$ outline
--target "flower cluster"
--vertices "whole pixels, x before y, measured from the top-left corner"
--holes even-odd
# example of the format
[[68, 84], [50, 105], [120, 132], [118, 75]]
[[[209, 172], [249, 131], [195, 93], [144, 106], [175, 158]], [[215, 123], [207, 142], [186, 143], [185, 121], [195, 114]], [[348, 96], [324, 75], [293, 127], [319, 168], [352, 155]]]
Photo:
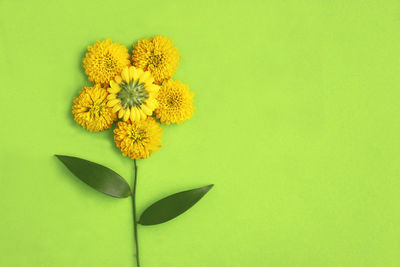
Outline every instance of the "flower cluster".
[[106, 130], [112, 127], [113, 123], [117, 122], [114, 131], [114, 141], [123, 154], [133, 159], [147, 158], [161, 146], [161, 129], [160, 124], [180, 123], [191, 118], [193, 114], [193, 93], [189, 89], [187, 85], [179, 81], [172, 80], [172, 76], [175, 72], [179, 63], [180, 55], [170, 40], [162, 36], [157, 36], [152, 38], [140, 40], [134, 46], [130, 56], [126, 47], [108, 39], [88, 47], [88, 51], [83, 61], [83, 66], [89, 80], [95, 84], [91, 87], [84, 87], [78, 97], [74, 98], [72, 110], [75, 121], [86, 129], [93, 132]]

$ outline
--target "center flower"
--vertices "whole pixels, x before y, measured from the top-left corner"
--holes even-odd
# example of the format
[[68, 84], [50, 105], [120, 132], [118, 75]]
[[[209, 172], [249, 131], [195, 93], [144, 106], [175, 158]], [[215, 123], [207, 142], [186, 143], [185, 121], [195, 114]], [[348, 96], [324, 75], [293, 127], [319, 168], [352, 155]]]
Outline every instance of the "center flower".
[[129, 119], [133, 122], [143, 120], [152, 115], [154, 109], [158, 107], [158, 102], [156, 98], [158, 94], [159, 86], [154, 84], [154, 79], [150, 72], [141, 70], [134, 67], [127, 67], [122, 70], [120, 77], [119, 75], [110, 81], [110, 86], [107, 91], [111, 94], [107, 98], [107, 106], [112, 108], [112, 113], [118, 113], [118, 117], [126, 121]]
[[121, 91], [118, 93], [117, 98], [121, 99], [121, 106], [126, 109], [129, 108], [136, 106], [139, 106], [145, 103], [146, 99], [148, 98], [148, 94], [146, 90], [145, 89], [145, 85], [144, 83], [140, 83], [137, 81], [131, 80], [133, 81], [128, 82], [128, 83], [124, 81], [120, 84]]

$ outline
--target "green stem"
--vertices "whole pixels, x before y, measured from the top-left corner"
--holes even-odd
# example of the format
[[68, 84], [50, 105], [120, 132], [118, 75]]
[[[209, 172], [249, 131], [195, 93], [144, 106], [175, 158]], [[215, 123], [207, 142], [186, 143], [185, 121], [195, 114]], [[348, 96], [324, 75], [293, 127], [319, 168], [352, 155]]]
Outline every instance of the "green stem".
[[136, 251], [136, 266], [139, 267], [140, 267], [139, 254], [138, 238], [137, 227], [136, 208], [136, 193], [137, 175], [137, 166], [135, 158], [134, 161], [134, 172], [135, 170], [134, 176], [133, 191], [132, 198], [133, 214], [134, 232], [135, 243]]

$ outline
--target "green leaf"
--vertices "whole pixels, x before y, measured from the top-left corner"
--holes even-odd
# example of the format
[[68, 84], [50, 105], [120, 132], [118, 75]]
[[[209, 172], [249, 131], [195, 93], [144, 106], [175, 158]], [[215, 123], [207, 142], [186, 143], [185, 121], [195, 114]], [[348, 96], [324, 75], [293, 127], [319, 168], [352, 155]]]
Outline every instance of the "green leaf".
[[80, 158], [62, 155], [55, 155], [75, 176], [90, 186], [98, 191], [114, 197], [123, 198], [127, 197], [131, 195], [131, 190], [128, 184], [125, 179], [118, 174], [112, 170], [99, 164], [85, 160]]
[[172, 219], [183, 213], [190, 208], [200, 200], [213, 186], [213, 184], [199, 188], [190, 190], [177, 193], [164, 198], [154, 203], [145, 210], [142, 214], [138, 223], [144, 225], [153, 225], [163, 223]]

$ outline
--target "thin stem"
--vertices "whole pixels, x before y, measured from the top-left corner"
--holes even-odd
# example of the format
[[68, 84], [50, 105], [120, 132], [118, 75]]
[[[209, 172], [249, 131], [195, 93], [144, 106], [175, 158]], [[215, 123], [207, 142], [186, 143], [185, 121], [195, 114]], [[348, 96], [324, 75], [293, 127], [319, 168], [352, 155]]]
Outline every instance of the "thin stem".
[[140, 267], [139, 254], [138, 238], [137, 227], [136, 208], [136, 193], [137, 175], [137, 166], [135, 158], [134, 161], [134, 169], [135, 173], [134, 174], [133, 193], [132, 197], [133, 215], [134, 231], [134, 235], [136, 251], [136, 266], [139, 267]]

